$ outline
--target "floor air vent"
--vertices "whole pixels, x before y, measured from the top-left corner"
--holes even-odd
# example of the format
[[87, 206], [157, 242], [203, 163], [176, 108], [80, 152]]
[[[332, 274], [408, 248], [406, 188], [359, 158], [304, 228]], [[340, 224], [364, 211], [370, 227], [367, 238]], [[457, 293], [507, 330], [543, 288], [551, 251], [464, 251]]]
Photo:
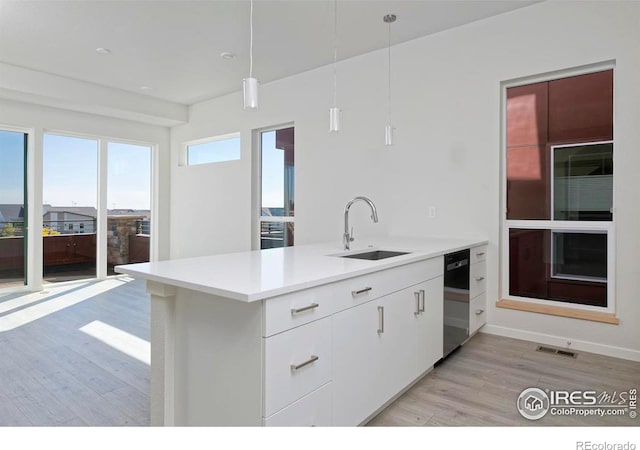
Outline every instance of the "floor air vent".
[[571, 351], [558, 349], [553, 348], [544, 346], [538, 346], [536, 350], [536, 351], [545, 353], [556, 354], [563, 356], [575, 358], [577, 358], [577, 353]]

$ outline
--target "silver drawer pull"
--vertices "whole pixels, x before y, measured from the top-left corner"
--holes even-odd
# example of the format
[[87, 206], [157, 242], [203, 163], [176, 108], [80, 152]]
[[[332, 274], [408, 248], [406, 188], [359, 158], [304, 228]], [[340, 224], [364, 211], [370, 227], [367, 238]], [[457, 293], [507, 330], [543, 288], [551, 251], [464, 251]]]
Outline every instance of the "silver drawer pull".
[[485, 255], [485, 252], [480, 252], [475, 254], [477, 255], [475, 256], [480, 257]]
[[476, 310], [475, 313], [476, 315], [480, 315], [484, 313], [484, 310], [480, 309], [478, 310]]
[[384, 333], [384, 307], [382, 306], [378, 306], [379, 322], [378, 330], [377, 331], [379, 335]]
[[420, 302], [421, 298], [420, 291], [415, 291], [414, 294], [414, 296], [416, 300], [416, 310], [413, 315], [417, 317], [420, 313], [421, 311], [420, 306]]
[[296, 309], [294, 308], [291, 309], [291, 314], [293, 315], [301, 313], [307, 311], [312, 310], [318, 307], [320, 305], [316, 303], [312, 303], [312, 304], [305, 307]]
[[419, 306], [419, 311], [420, 313], [424, 313], [425, 311], [425, 297], [426, 295], [425, 290], [419, 290], [420, 294], [421, 306]]
[[319, 357], [315, 355], [311, 355], [309, 359], [306, 361], [302, 363], [297, 365], [293, 364], [291, 364], [290, 369], [291, 367], [291, 371], [295, 371], [299, 370], [304, 367], [313, 363], [319, 359]]
[[478, 282], [482, 281], [486, 278], [484, 277], [477, 277], [474, 279]]
[[372, 287], [366, 287], [364, 288], [359, 290], [355, 290], [351, 292], [352, 296], [360, 295], [361, 294], [366, 293], [372, 290]]

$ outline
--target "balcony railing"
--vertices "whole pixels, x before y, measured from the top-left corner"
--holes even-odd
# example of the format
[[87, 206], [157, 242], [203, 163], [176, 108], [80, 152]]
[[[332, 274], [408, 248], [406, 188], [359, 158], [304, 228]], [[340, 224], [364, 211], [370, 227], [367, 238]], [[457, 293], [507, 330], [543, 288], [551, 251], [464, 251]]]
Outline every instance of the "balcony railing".
[[[42, 230], [43, 238], [43, 273], [46, 281], [65, 281], [75, 279], [92, 278], [96, 276], [96, 219], [57, 220], [44, 221]], [[107, 266], [109, 275], [114, 275], [113, 266], [120, 264], [149, 261], [149, 233], [150, 229], [149, 220], [136, 216], [108, 216], [107, 221]], [[17, 222], [0, 222], [0, 286], [17, 283], [24, 278], [25, 256], [24, 223]]]

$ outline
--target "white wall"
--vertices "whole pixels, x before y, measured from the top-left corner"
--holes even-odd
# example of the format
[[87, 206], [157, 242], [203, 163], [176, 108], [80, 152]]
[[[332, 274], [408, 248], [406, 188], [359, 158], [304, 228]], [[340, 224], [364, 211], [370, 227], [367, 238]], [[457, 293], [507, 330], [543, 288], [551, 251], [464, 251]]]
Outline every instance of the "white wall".
[[[191, 107], [189, 124], [172, 128], [172, 194], [171, 255], [177, 257], [250, 249], [251, 206], [251, 129], [293, 121], [296, 126], [296, 243], [332, 240], [339, 244], [344, 203], [358, 193], [370, 196], [378, 204], [381, 224], [371, 225], [363, 207], [353, 220], [357, 235], [385, 233], [414, 236], [472, 234], [484, 235], [490, 239], [488, 331], [563, 345], [569, 337], [574, 347], [640, 359], [640, 303], [636, 297], [640, 287], [638, 224], [640, 220], [640, 191], [635, 171], [640, 165], [640, 110], [636, 107], [640, 96], [640, 73], [639, 30], [640, 2], [546, 2], [397, 46], [393, 50], [393, 103], [396, 145], [390, 149], [382, 146], [386, 95], [386, 51], [378, 51], [342, 62], [338, 66], [338, 105], [344, 110], [343, 131], [338, 135], [327, 134], [328, 114], [331, 98], [331, 67], [326, 67], [261, 86], [261, 111], [251, 113], [242, 111], [240, 92]], [[618, 326], [495, 308], [493, 303], [499, 298], [500, 156], [500, 82], [610, 60], [615, 60], [615, 151], [617, 302]], [[237, 131], [242, 133], [242, 160], [228, 164], [185, 168], [176, 166], [180, 142]], [[430, 205], [437, 206], [437, 219], [427, 218]]]
[[0, 100], [0, 129], [7, 126], [29, 129], [33, 131], [35, 144], [33, 148], [38, 154], [42, 155], [42, 134], [48, 131], [94, 136], [144, 143], [157, 144], [158, 148], [156, 161], [158, 168], [156, 180], [158, 185], [158, 195], [155, 202], [158, 231], [158, 259], [167, 259], [169, 255], [168, 237], [169, 233], [169, 170], [169, 131], [168, 127], [150, 125], [132, 121], [118, 119], [38, 105], [9, 100]]

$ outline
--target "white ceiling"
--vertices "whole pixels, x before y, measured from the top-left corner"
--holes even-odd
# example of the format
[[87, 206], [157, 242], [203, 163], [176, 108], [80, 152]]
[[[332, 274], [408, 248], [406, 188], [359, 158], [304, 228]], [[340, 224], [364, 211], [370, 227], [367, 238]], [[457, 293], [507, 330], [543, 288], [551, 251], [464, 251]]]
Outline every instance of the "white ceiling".
[[[25, 68], [154, 97], [175, 103], [188, 104], [240, 90], [242, 78], [248, 75], [248, 34], [249, 0], [223, 1], [54, 1], [0, 0], [0, 62]], [[393, 1], [339, 0], [338, 5], [339, 58], [344, 59], [387, 46], [387, 25], [381, 20], [386, 13], [395, 13], [399, 18], [392, 28], [393, 43], [406, 41], [526, 6], [536, 2], [531, 0], [469, 1]], [[333, 0], [256, 0], [254, 10], [254, 75], [263, 83], [301, 72], [330, 63], [333, 57]], [[231, 61], [222, 59], [219, 54], [225, 50], [237, 54], [237, 58]], [[94, 50], [103, 46], [113, 53], [101, 56]], [[150, 90], [140, 90], [140, 86], [150, 86]]]

